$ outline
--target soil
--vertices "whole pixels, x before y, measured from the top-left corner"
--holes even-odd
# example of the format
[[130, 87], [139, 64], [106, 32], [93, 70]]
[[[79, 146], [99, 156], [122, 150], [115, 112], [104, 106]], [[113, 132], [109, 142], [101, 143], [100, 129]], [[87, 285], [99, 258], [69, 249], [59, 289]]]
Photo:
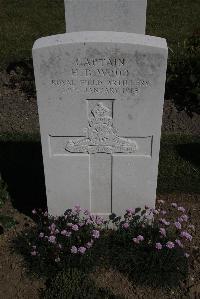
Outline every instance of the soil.
[[[200, 206], [200, 194], [169, 194], [158, 197], [168, 201], [173, 200], [190, 209], [192, 222], [196, 227], [196, 235], [191, 245], [191, 249], [193, 257], [189, 258], [190, 264], [190, 272], [187, 281], [184, 281], [180, 287], [176, 290], [170, 290], [166, 291], [133, 285], [124, 275], [111, 269], [110, 270], [100, 269], [93, 275], [93, 278], [100, 287], [107, 287], [112, 291], [114, 295], [129, 299], [134, 298], [138, 299], [151, 298], [157, 299], [166, 298], [200, 298], [200, 224], [199, 220]], [[14, 227], [0, 235], [0, 298], [10, 299], [17, 298], [23, 299], [32, 298], [36, 299], [39, 298], [39, 291], [45, 288], [45, 281], [37, 277], [31, 277], [27, 275], [27, 271], [23, 257], [17, 254], [11, 245], [13, 239], [26, 228], [34, 225], [33, 221], [26, 215], [14, 209], [9, 199], [2, 209], [2, 213], [12, 217], [18, 222]], [[0, 113], [1, 117], [0, 128], [0, 133], [26, 133], [30, 134], [39, 132], [39, 128], [37, 108], [35, 95], [27, 95], [23, 90], [19, 84], [15, 82], [14, 87], [10, 85], [11, 76], [4, 72], [0, 72]], [[177, 112], [171, 101], [165, 101], [162, 131], [164, 133], [182, 133], [196, 135], [200, 135], [200, 116], [195, 115], [192, 119], [187, 116], [185, 112]]]

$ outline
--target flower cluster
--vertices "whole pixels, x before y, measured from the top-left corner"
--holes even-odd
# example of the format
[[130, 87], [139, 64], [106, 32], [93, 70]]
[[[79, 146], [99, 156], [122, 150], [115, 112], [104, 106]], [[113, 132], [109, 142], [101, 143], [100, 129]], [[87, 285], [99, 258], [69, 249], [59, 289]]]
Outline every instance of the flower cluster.
[[41, 248], [48, 248], [49, 255], [53, 258], [56, 263], [60, 262], [67, 255], [73, 254], [71, 255], [77, 254], [84, 255], [89, 249], [93, 247], [95, 241], [100, 238], [100, 230], [104, 224], [104, 220], [102, 217], [93, 215], [87, 210], [82, 210], [78, 204], [72, 209], [67, 210], [63, 216], [59, 217], [55, 217], [49, 216], [47, 212], [43, 213], [40, 213], [34, 209], [32, 212], [34, 216], [41, 220], [42, 217], [44, 221], [39, 221], [40, 224], [38, 234], [36, 240], [34, 244], [30, 244], [31, 248], [30, 256], [41, 256]]
[[171, 252], [177, 249], [181, 250], [186, 257], [190, 257], [186, 251], [187, 247], [187, 243], [192, 241], [192, 232], [196, 229], [189, 222], [189, 217], [186, 213], [186, 209], [176, 203], [172, 203], [170, 208], [164, 208], [165, 202], [159, 200], [156, 210], [145, 206], [143, 210], [140, 208], [135, 209], [129, 208], [123, 217], [118, 217], [114, 214], [110, 215], [110, 222], [97, 215], [93, 215], [87, 210], [82, 210], [78, 204], [73, 208], [66, 211], [64, 215], [60, 217], [50, 217], [46, 211], [42, 215], [43, 221], [37, 210], [33, 209], [33, 215], [40, 219], [38, 227], [36, 241], [30, 243], [30, 253], [32, 257], [41, 256], [44, 248], [46, 254], [52, 258], [57, 264], [69, 256], [83, 256], [92, 248], [99, 238], [103, 235], [107, 228], [107, 235], [109, 238], [109, 223], [112, 222], [114, 230], [125, 244], [134, 250], [134, 248], [144, 248], [158, 252], [165, 250]]

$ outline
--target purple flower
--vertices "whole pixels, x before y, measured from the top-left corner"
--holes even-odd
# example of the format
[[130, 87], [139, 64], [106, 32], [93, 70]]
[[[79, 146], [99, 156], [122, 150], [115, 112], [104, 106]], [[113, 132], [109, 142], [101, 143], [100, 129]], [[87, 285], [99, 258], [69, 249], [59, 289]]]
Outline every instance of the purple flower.
[[169, 224], [171, 223], [165, 220], [167, 219], [161, 218], [160, 221], [161, 223], [167, 226], [171, 225]]
[[70, 237], [72, 233], [68, 231], [66, 233], [66, 237]]
[[91, 240], [91, 242], [86, 243], [86, 248], [88, 248], [88, 249], [92, 247], [93, 243], [92, 241], [94, 240]]
[[181, 217], [183, 221], [187, 222], [189, 217], [185, 214], [181, 216]]
[[46, 210], [44, 213], [45, 218], [46, 217], [48, 216], [48, 212]]
[[90, 219], [87, 219], [86, 224], [92, 224], [94, 222]]
[[160, 232], [162, 236], [166, 236], [166, 232], [165, 228], [160, 228], [159, 232]]
[[36, 214], [37, 213], [36, 209], [33, 209], [32, 212], [32, 214]]
[[56, 243], [56, 237], [54, 236], [50, 236], [48, 239], [49, 242], [52, 243]]
[[133, 242], [137, 244], [139, 244], [140, 241], [136, 238], [133, 238]]
[[35, 250], [31, 252], [32, 257], [33, 256], [36, 256], [37, 254], [37, 252]]
[[160, 214], [159, 213], [159, 211], [155, 209], [152, 209], [152, 213], [156, 215]]
[[166, 247], [170, 249], [174, 248], [175, 246], [173, 242], [169, 241], [166, 243]]
[[42, 231], [39, 235], [40, 238], [43, 238], [44, 237], [44, 233]]
[[59, 234], [60, 231], [57, 229], [55, 230], [55, 234]]
[[186, 253], [183, 255], [187, 258], [189, 258], [190, 255], [187, 253]]
[[182, 217], [178, 217], [177, 221], [178, 219], [178, 222], [182, 223], [184, 221]]
[[97, 230], [93, 230], [92, 232], [92, 236], [96, 239], [98, 239], [100, 236], [100, 232]]
[[144, 241], [144, 237], [142, 235], [138, 235], [137, 238], [138, 241], [141, 242], [139, 241]]
[[162, 248], [162, 244], [160, 243], [156, 243], [155, 247], [157, 248], [155, 249], [161, 250]]
[[179, 247], [183, 248], [184, 247], [182, 243], [179, 239], [176, 239], [175, 242]]
[[172, 203], [171, 206], [175, 208], [177, 208], [177, 203]]
[[56, 263], [60, 262], [60, 258], [58, 256], [55, 260]]
[[79, 251], [78, 250], [76, 246], [72, 246], [71, 249], [71, 253], [75, 254]]
[[67, 231], [66, 230], [62, 230], [61, 233], [61, 235], [66, 235]]
[[184, 213], [185, 213], [185, 208], [183, 207], [178, 207], [178, 211], [180, 211]]
[[84, 254], [86, 250], [86, 248], [82, 246], [83, 247], [79, 247], [78, 250], [79, 253]]
[[129, 208], [125, 211], [130, 214], [134, 214], [135, 213], [135, 209], [131, 208]]
[[186, 231], [182, 231], [181, 233], [181, 237], [186, 239], [190, 241], [192, 241], [192, 236]]
[[72, 210], [72, 213], [80, 213], [81, 211], [80, 205], [78, 203], [77, 206], [76, 204]]
[[71, 228], [72, 230], [76, 231], [80, 230], [79, 229], [78, 225], [74, 224], [76, 225], [72, 225]]
[[129, 224], [126, 222], [122, 225], [123, 227], [124, 228], [126, 229], [129, 228]]
[[55, 231], [56, 227], [56, 226], [53, 222], [50, 227], [51, 231]]
[[176, 222], [173, 224], [177, 227], [176, 228], [180, 230], [182, 227], [180, 222]]

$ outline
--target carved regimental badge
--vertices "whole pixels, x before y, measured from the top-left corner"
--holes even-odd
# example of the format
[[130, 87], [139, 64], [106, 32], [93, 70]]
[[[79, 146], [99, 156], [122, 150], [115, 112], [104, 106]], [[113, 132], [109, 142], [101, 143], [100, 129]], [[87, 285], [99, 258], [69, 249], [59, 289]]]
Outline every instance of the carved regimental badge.
[[84, 130], [86, 131], [86, 136], [84, 137], [73, 139], [68, 140], [66, 145], [65, 150], [72, 153], [87, 153], [91, 154], [100, 153], [105, 153], [109, 154], [116, 153], [135, 153], [137, 149], [137, 145], [136, 142], [127, 138], [123, 138], [118, 136], [117, 131], [113, 126], [113, 120], [111, 116], [111, 110], [107, 107], [103, 105], [100, 101], [94, 108], [91, 112], [92, 116], [88, 121], [88, 128]]

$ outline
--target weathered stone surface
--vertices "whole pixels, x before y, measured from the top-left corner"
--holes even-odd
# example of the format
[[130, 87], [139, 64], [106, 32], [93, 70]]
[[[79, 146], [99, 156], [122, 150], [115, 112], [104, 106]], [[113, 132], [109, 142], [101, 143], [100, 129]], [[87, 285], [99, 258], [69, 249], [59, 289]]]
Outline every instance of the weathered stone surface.
[[84, 208], [88, 208], [91, 212], [105, 215], [113, 212], [121, 214], [126, 208], [147, 205], [154, 206], [155, 202], [156, 192], [161, 126], [167, 57], [167, 47], [165, 39], [129, 33], [107, 32], [78, 32], [48, 37], [37, 40], [33, 48], [33, 55], [37, 93], [46, 184], [49, 212], [57, 216], [78, 202]]
[[65, 0], [65, 8], [66, 30], [67, 32], [86, 31], [104, 31], [127, 32], [134, 33], [145, 34], [146, 20], [146, 14], [147, 0]]

